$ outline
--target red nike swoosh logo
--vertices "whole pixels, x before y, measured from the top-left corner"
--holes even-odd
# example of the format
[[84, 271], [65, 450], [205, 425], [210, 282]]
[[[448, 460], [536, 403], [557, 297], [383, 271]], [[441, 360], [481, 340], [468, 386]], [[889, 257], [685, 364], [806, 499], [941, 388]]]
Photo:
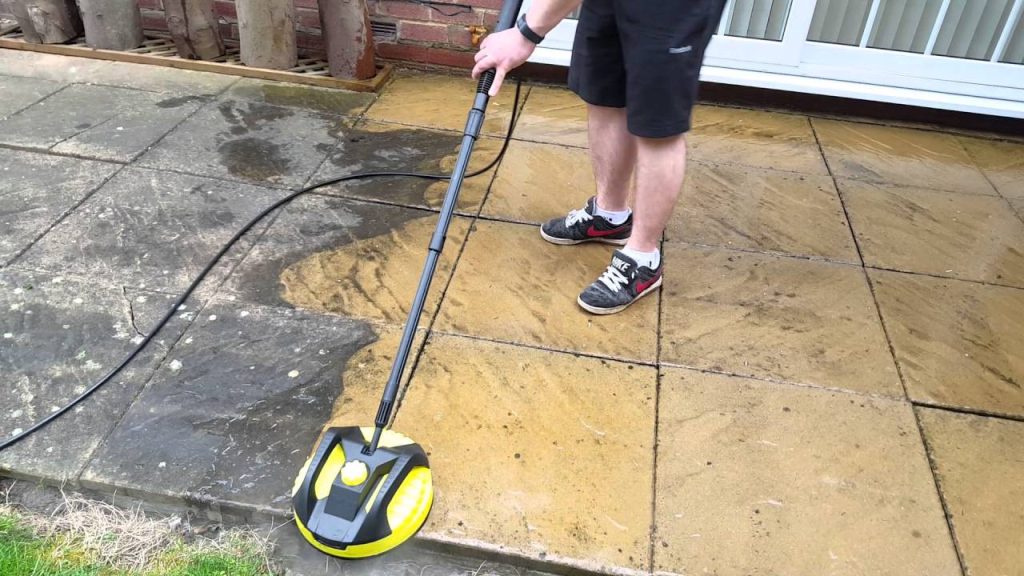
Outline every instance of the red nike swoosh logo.
[[592, 225], [587, 231], [587, 235], [590, 237], [600, 237], [612, 235], [620, 232], [622, 230], [619, 228], [608, 230], [598, 230]]
[[645, 282], [637, 284], [637, 294], [641, 294], [652, 286], [657, 280], [661, 278], [660, 274]]

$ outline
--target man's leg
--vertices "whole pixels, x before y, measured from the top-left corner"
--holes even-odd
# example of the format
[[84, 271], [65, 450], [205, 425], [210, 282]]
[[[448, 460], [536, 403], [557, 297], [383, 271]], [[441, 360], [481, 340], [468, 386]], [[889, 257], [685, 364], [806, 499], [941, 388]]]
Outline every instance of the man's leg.
[[627, 131], [626, 109], [599, 106], [587, 104], [590, 156], [597, 187], [597, 205], [599, 209], [614, 212], [627, 211], [631, 182], [637, 156], [636, 138]]
[[659, 249], [662, 235], [678, 199], [685, 175], [686, 159], [686, 135], [680, 135], [664, 138], [637, 138], [636, 189], [632, 234], [626, 246], [627, 250], [649, 253]]

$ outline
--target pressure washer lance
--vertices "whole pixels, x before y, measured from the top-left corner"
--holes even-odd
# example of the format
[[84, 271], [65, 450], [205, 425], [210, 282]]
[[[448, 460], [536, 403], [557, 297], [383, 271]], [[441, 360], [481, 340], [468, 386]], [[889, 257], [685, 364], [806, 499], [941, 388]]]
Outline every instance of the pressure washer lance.
[[[411, 538], [425, 522], [433, 501], [432, 477], [424, 449], [407, 437], [387, 428], [391, 420], [404, 370], [447, 233], [475, 143], [479, 137], [496, 72], [492, 69], [483, 73], [477, 86], [474, 102], [468, 115], [461, 147], [447, 190], [409, 315], [375, 419], [374, 428], [332, 427], [326, 431], [313, 455], [300, 470], [292, 494], [294, 513], [298, 529], [312, 545], [325, 553], [344, 558], [360, 558], [380, 554]], [[523, 0], [505, 0], [494, 31], [511, 28]]]

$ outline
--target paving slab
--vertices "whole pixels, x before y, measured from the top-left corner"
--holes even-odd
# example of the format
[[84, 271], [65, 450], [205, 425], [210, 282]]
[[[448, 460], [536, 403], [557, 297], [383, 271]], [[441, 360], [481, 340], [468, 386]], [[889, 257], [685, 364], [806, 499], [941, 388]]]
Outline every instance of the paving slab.
[[[312, 179], [316, 182], [359, 172], [389, 172], [396, 171], [448, 175], [454, 168], [462, 140], [462, 134], [372, 121], [362, 121], [355, 128], [349, 129]], [[408, 206], [440, 209], [449, 182], [403, 177], [358, 180], [332, 185], [319, 189], [321, 193], [346, 197], [359, 198]], [[456, 207], [458, 213], [475, 215], [483, 201], [497, 168], [492, 168], [485, 173], [464, 180]], [[468, 173], [473, 173], [489, 165], [497, 156], [503, 143], [500, 139], [483, 137], [477, 140], [470, 162]]]
[[[166, 295], [109, 285], [95, 279], [87, 281], [8, 268], [0, 272], [0, 334], [0, 367], [6, 384], [0, 391], [1, 437], [6, 438], [22, 431], [79, 395], [121, 361], [164, 314], [173, 301]], [[56, 484], [75, 482], [79, 473], [130, 404], [187, 323], [175, 318], [125, 370], [84, 402], [48, 426], [0, 454], [0, 474]]]
[[865, 275], [860, 267], [822, 262], [708, 248], [689, 247], [666, 243], [664, 253], [666, 265], [661, 324], [661, 360], [665, 363], [733, 374], [883, 395], [903, 397], [903, 392]]
[[860, 123], [813, 119], [812, 122], [832, 171], [837, 177], [850, 178], [930, 189], [954, 191], [971, 194], [992, 195], [996, 193], [992, 186], [975, 164], [955, 136], [943, 133]]
[[109, 66], [107, 62], [95, 59], [71, 57], [7, 49], [0, 49], [0, 75], [6, 76], [5, 83], [9, 77], [24, 77], [55, 81], [63, 83], [80, 82], [89, 82], [99, 69]]
[[[314, 195], [296, 201], [284, 211], [226, 282], [223, 290], [238, 297], [241, 301], [276, 306], [296, 307], [369, 320], [403, 323], [407, 317], [437, 219], [434, 212]], [[449, 229], [446, 247], [440, 259], [425, 311], [428, 318], [436, 309], [469, 227], [469, 219], [456, 218]]]
[[589, 197], [597, 193], [588, 151], [584, 149], [516, 140], [510, 144], [483, 208], [481, 214], [488, 217], [519, 222], [542, 223], [553, 217], [565, 216], [569, 210], [583, 207]]
[[3, 78], [0, 84], [0, 118], [10, 115], [39, 101], [64, 87], [63, 83], [49, 80], [29, 78], [12, 78]]
[[826, 175], [828, 171], [823, 159], [813, 131], [806, 116], [744, 109], [699, 105], [694, 108], [691, 131], [688, 135], [688, 155], [690, 159], [713, 163], [731, 163], [754, 167]]
[[1003, 198], [894, 186], [842, 179], [839, 186], [866, 265], [902, 271], [923, 273], [1020, 287], [1024, 287], [1024, 223], [1016, 216]]
[[504, 552], [602, 571], [618, 569], [647, 570], [651, 515], [656, 370], [646, 367], [540, 351], [458, 337], [435, 335], [428, 341], [396, 420], [395, 429], [411, 436], [429, 453], [435, 485], [434, 508], [421, 534], [426, 538], [499, 549]]
[[[284, 191], [172, 173], [128, 167], [121, 171], [15, 261], [25, 266], [48, 271], [100, 277], [117, 284], [178, 294], [183, 290], [231, 236], [263, 208], [284, 195]], [[251, 234], [241, 241], [213, 273], [211, 280], [221, 277], [255, 237]], [[266, 224], [257, 226], [256, 233]]]
[[139, 160], [139, 165], [206, 176], [296, 188], [302, 186], [333, 148], [352, 120], [342, 116], [266, 104], [256, 101], [225, 97], [201, 110], [184, 122]]
[[1024, 533], [1024, 485], [1020, 482], [1024, 469], [1024, 423], [921, 408], [918, 412], [942, 494], [946, 503], [954, 533], [968, 574], [1006, 576], [1018, 573], [1024, 561], [1024, 541], [1019, 536]]
[[721, 575], [832, 574], [958, 576], [961, 572], [911, 407], [904, 402], [665, 368], [660, 389], [654, 572]]
[[809, 175], [728, 164], [710, 164], [691, 162], [680, 199], [665, 232], [666, 240], [823, 258], [859, 263], [859, 257], [833, 180], [829, 176]]
[[657, 362], [657, 328], [658, 298], [644, 298], [632, 306], [628, 315], [595, 316], [584, 311], [577, 304], [577, 295], [607, 269], [613, 248], [605, 245], [557, 246], [542, 240], [537, 226], [484, 221], [478, 221], [470, 234], [435, 325], [438, 330], [502, 341], [650, 363]]
[[1012, 142], [979, 139], [975, 138], [959, 137], [959, 141], [966, 149], [969, 155], [980, 168], [1001, 195], [1008, 198], [1018, 200], [1024, 200], [1024, 144]]
[[[462, 77], [424, 73], [408, 70], [395, 71], [392, 79], [365, 115], [369, 119], [423, 127], [463, 131], [469, 111], [473, 105], [477, 83], [466, 75]], [[514, 82], [508, 82], [497, 97], [490, 99], [481, 133], [490, 136], [504, 136], [507, 131], [513, 104], [515, 89]], [[529, 86], [523, 86], [521, 101], [529, 94]]]
[[586, 148], [588, 144], [587, 107], [584, 101], [567, 89], [548, 87], [532, 87], [516, 126], [514, 137], [520, 139]]
[[376, 98], [375, 94], [358, 92], [283, 82], [276, 82], [241, 77], [225, 93], [224, 97], [236, 100], [249, 100], [270, 105], [296, 108], [310, 111], [341, 115], [360, 115]]
[[82, 475], [82, 484], [88, 488], [177, 503], [198, 501], [266, 513], [285, 513], [290, 507], [289, 495], [295, 475], [311, 448], [341, 389], [339, 376], [347, 359], [374, 338], [371, 328], [362, 322], [292, 310], [216, 301], [207, 306], [173, 349]]
[[871, 270], [870, 274], [880, 310], [910, 397], [917, 401], [1024, 417], [1024, 354], [1024, 290], [921, 276]]
[[0, 239], [0, 263], [6, 263], [26, 248], [120, 168], [119, 165], [0, 148], [0, 195], [3, 205], [0, 215], [0, 227], [4, 232]]
[[111, 87], [75, 84], [34, 105], [0, 121], [0, 143], [100, 159], [128, 162], [134, 159], [198, 108], [206, 100], [195, 96], [176, 96]]

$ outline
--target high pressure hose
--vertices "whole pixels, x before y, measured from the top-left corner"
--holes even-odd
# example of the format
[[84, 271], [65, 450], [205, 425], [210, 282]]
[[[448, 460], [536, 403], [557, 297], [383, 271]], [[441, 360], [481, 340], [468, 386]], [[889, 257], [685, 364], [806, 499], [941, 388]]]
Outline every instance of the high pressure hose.
[[[159, 331], [166, 325], [222, 257], [254, 226], [270, 214], [305, 194], [323, 187], [342, 182], [381, 177], [404, 177], [434, 180], [448, 180], [450, 175], [394, 171], [396, 172], [366, 172], [337, 177], [318, 182], [291, 193], [266, 208], [235, 233], [207, 264], [151, 330], [126, 356], [123, 360], [100, 379], [72, 400], [23, 431], [4, 440], [0, 445], [0, 451], [7, 449], [44, 427], [83, 401], [100, 388], [108, 383], [145, 349]], [[521, 86], [521, 78], [517, 81], [510, 121], [501, 147], [495, 158], [486, 166], [465, 176], [474, 177], [487, 172], [499, 163], [507, 151], [518, 114]], [[482, 77], [478, 91], [485, 82]], [[490, 87], [489, 80], [484, 94]], [[493, 81], [493, 71], [489, 77]]]

